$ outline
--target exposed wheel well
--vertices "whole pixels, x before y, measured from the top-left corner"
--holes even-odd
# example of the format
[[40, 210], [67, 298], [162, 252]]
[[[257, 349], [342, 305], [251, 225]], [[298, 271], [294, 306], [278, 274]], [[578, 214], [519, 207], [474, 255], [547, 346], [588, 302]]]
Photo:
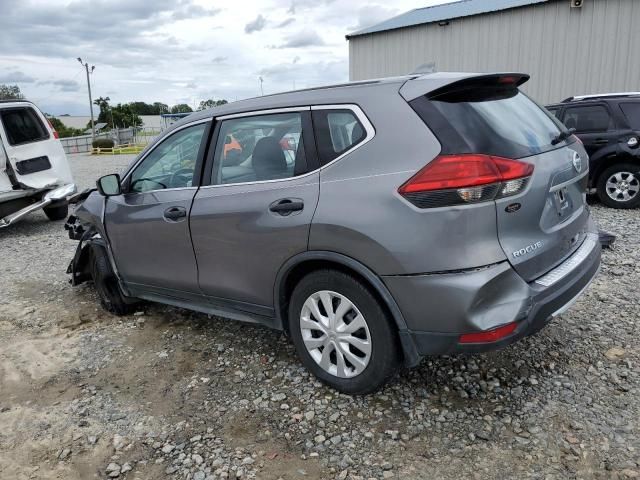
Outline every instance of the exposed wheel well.
[[388, 303], [379, 292], [366, 277], [354, 269], [340, 262], [324, 259], [311, 259], [302, 262], [296, 265], [289, 271], [281, 284], [278, 301], [283, 331], [289, 336], [289, 317], [288, 313], [289, 305], [289, 300], [295, 287], [303, 277], [315, 271], [325, 269], [329, 269], [345, 273], [353, 277], [359, 281], [369, 289], [393, 323], [393, 329], [396, 333], [398, 329], [397, 321], [393, 320], [394, 316], [389, 307]]
[[612, 154], [602, 159], [597, 165], [595, 171], [590, 174], [591, 180], [591, 187], [596, 187], [598, 183], [600, 177], [605, 170], [615, 165], [625, 163], [632, 163], [640, 165], [640, 158], [630, 155], [626, 154], [622, 155], [618, 155]]

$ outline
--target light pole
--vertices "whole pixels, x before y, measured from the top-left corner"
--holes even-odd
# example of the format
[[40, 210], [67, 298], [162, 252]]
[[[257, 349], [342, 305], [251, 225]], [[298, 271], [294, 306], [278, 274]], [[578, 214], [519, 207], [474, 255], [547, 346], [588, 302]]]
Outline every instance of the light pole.
[[264, 96], [263, 85], [263, 77], [261, 76], [259, 76], [259, 79], [261, 91], [261, 95]]
[[89, 64], [85, 62], [84, 64], [79, 56], [77, 59], [85, 68], [86, 72], [89, 100], [91, 119], [91, 125], [92, 145], [95, 139], [95, 130], [94, 123], [93, 106], [89, 74], [94, 72], [95, 66], [91, 66], [91, 73], [89, 70]]

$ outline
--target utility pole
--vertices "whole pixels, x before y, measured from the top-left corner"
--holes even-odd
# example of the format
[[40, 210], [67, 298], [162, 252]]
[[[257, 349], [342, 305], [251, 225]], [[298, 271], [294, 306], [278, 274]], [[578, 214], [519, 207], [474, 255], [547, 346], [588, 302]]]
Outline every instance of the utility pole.
[[84, 64], [79, 56], [77, 59], [85, 68], [86, 72], [89, 100], [91, 119], [91, 125], [92, 145], [95, 138], [95, 130], [94, 121], [93, 106], [89, 74], [94, 72], [95, 66], [91, 66], [91, 73], [89, 70], [89, 64], [85, 62]]
[[261, 95], [264, 96], [263, 85], [263, 77], [261, 76], [259, 76], [259, 79], [261, 91]]

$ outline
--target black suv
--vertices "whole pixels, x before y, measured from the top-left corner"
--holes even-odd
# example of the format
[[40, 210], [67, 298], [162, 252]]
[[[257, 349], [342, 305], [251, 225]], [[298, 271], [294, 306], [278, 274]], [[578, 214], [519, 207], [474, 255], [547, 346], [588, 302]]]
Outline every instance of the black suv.
[[602, 203], [615, 208], [632, 208], [640, 206], [640, 92], [636, 93], [619, 93], [570, 97], [560, 103], [547, 106], [548, 110], [552, 113], [570, 129], [575, 129], [576, 136], [582, 141], [590, 159], [589, 187], [591, 192], [597, 194]]

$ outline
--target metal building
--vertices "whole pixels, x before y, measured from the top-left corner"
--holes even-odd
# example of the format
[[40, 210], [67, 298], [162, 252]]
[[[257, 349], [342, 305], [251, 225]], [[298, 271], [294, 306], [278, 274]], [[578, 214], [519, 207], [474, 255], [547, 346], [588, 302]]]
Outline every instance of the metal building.
[[416, 9], [373, 26], [348, 35], [350, 80], [356, 80], [408, 74], [425, 65], [433, 65], [437, 71], [462, 71], [473, 72], [512, 71], [529, 73], [532, 78], [523, 89], [540, 103], [556, 102], [570, 96], [583, 94], [640, 90], [640, 61], [636, 58], [640, 47], [640, 0], [462, 0], [451, 3]]

